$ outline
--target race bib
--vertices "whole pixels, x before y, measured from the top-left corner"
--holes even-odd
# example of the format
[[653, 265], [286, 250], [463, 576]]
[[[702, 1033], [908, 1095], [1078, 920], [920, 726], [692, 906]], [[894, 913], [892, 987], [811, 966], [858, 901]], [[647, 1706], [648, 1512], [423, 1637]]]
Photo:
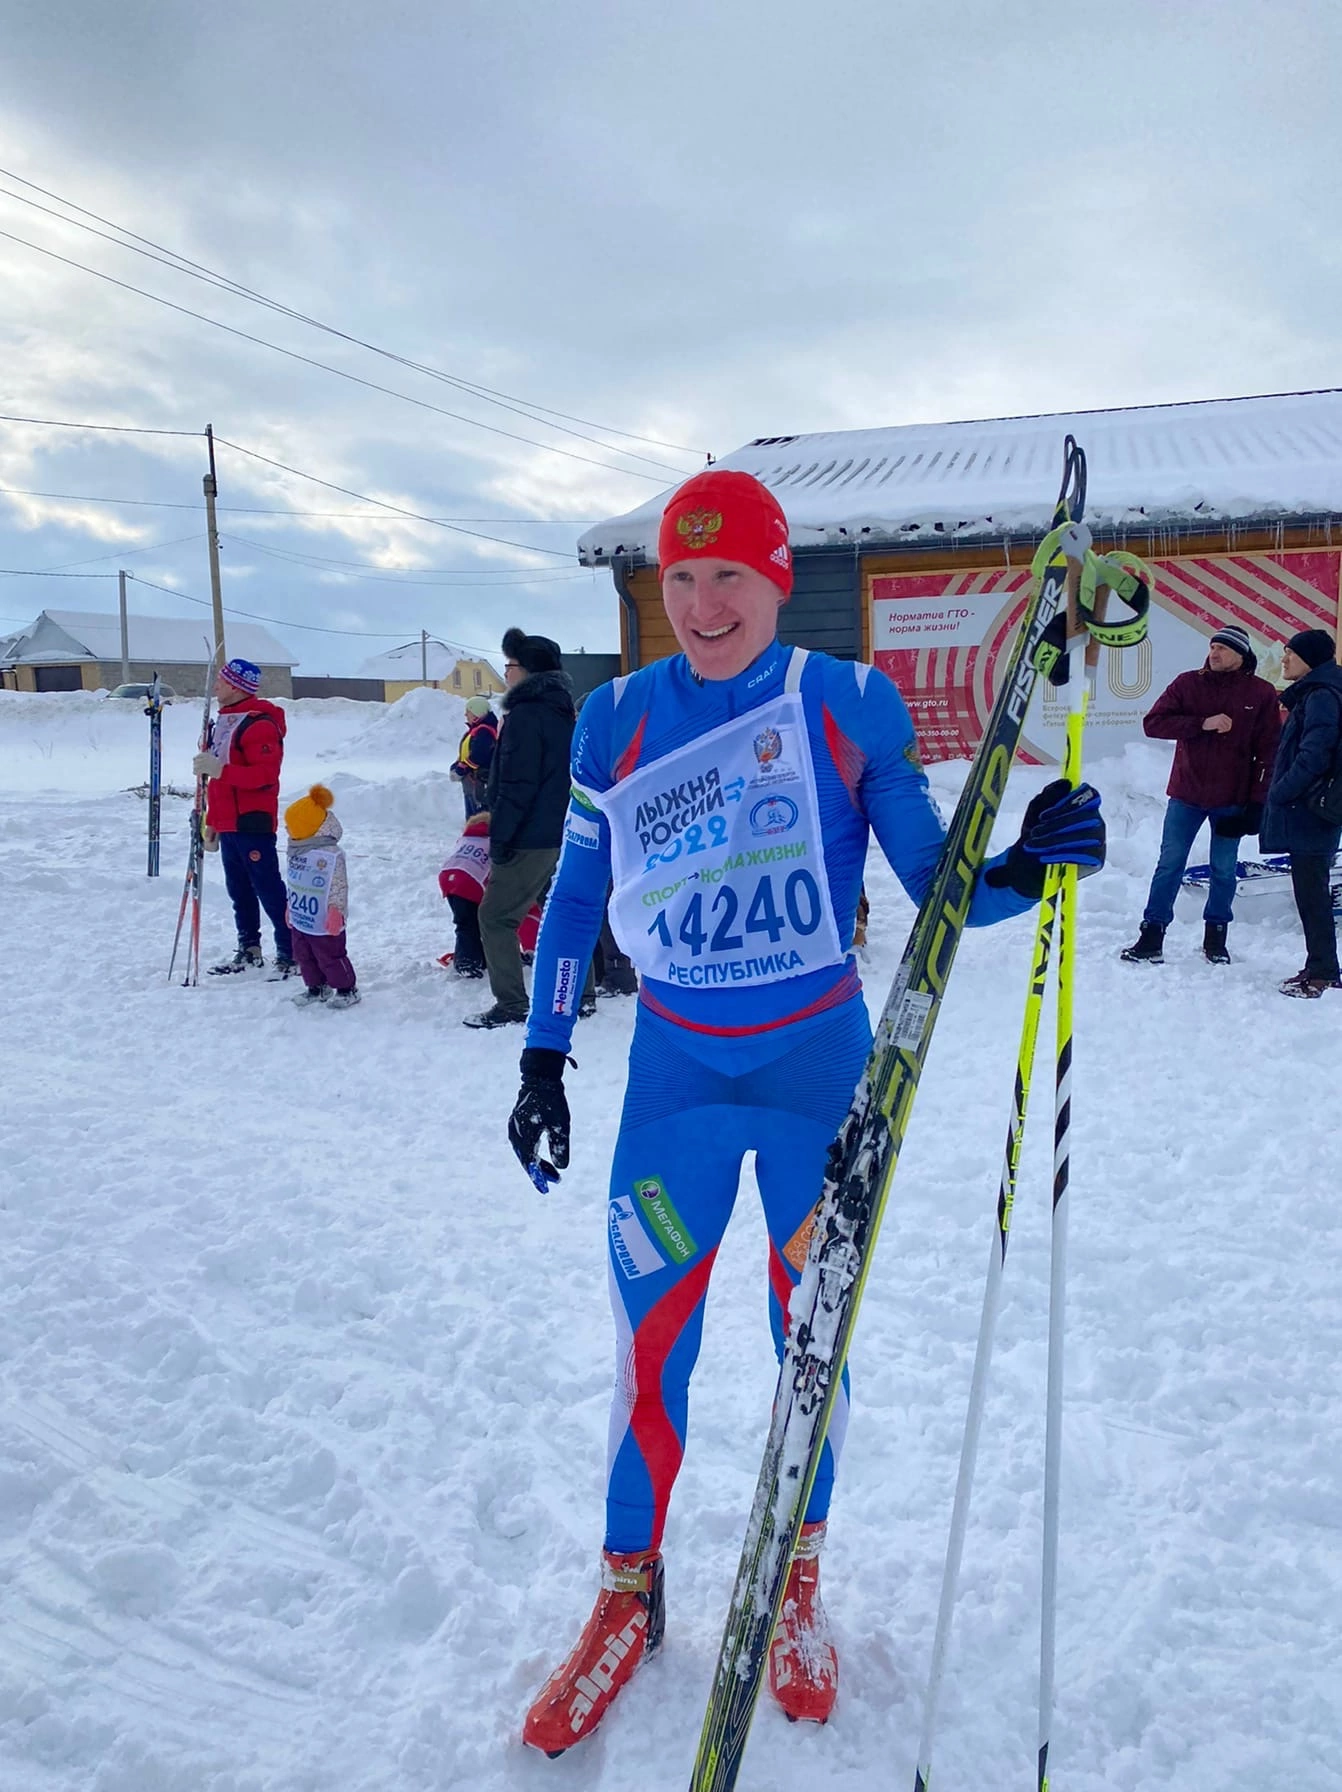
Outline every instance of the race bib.
[[614, 886], [609, 916], [619, 944], [644, 976], [685, 988], [759, 987], [844, 961], [824, 867], [814, 768], [799, 686], [806, 653], [795, 650], [781, 696], [632, 774], [608, 792], [583, 792], [606, 814], [611, 830]]
[[489, 840], [487, 835], [462, 835], [441, 869], [443, 873], [457, 873], [476, 884], [479, 894], [476, 899], [480, 899], [488, 882], [490, 871]]
[[229, 761], [233, 739], [243, 724], [251, 720], [254, 712], [245, 711], [227, 712], [221, 711], [216, 714], [211, 725], [211, 734], [209, 750], [225, 764]]
[[289, 926], [306, 935], [325, 936], [326, 930], [330, 880], [335, 868], [336, 856], [330, 848], [312, 848], [288, 852], [286, 871]]

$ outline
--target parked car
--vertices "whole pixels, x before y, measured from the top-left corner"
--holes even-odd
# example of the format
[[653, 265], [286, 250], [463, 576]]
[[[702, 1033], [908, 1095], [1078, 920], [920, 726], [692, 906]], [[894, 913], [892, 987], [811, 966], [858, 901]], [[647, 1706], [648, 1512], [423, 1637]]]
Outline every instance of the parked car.
[[[144, 703], [149, 700], [152, 688], [150, 684], [133, 682], [119, 685], [108, 692], [109, 699], [128, 700]], [[176, 700], [176, 690], [160, 680], [160, 696], [164, 704], [170, 704]]]

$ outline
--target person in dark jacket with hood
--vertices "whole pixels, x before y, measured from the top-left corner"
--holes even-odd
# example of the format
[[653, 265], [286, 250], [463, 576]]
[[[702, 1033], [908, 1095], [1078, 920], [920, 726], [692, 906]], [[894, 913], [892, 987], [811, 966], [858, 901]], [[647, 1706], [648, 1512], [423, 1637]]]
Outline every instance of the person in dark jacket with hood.
[[1318, 999], [1326, 989], [1342, 988], [1329, 874], [1342, 834], [1342, 829], [1317, 815], [1308, 804], [1316, 785], [1338, 766], [1342, 726], [1342, 669], [1336, 662], [1336, 642], [1324, 629], [1301, 631], [1284, 644], [1282, 669], [1289, 685], [1279, 698], [1287, 713], [1259, 836], [1264, 851], [1290, 854], [1292, 885], [1306, 943], [1306, 963], [1301, 971], [1281, 984], [1282, 994]]
[[1204, 911], [1204, 955], [1211, 963], [1230, 963], [1226, 937], [1233, 910], [1239, 838], [1258, 833], [1280, 731], [1278, 696], [1272, 684], [1257, 675], [1257, 662], [1247, 631], [1233, 624], [1211, 635], [1206, 663], [1200, 669], [1180, 674], [1159, 698], [1143, 720], [1148, 737], [1176, 741], [1159, 859], [1151, 883], [1138, 940], [1120, 955], [1129, 962], [1163, 963], [1163, 937], [1173, 918], [1175, 900], [1194, 840], [1205, 821], [1211, 824], [1209, 889]]
[[[494, 1001], [493, 1006], [463, 1023], [478, 1029], [526, 1022], [528, 1004], [517, 928], [534, 903], [542, 899], [555, 870], [563, 841], [570, 790], [570, 755], [576, 712], [570, 681], [562, 671], [560, 650], [553, 640], [510, 627], [502, 641], [508, 691], [502, 701], [503, 718], [488, 774], [486, 804], [490, 818], [490, 877], [479, 911], [480, 932]], [[594, 1005], [589, 965], [583, 1009]]]

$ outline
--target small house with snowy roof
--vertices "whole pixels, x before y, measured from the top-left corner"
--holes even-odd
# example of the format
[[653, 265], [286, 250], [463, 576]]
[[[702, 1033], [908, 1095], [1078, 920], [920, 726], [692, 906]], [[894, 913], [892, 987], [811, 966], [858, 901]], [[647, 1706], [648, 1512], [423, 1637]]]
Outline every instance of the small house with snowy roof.
[[427, 685], [466, 699], [476, 695], [493, 696], [502, 694], [507, 688], [496, 669], [484, 658], [470, 654], [431, 637], [425, 637], [375, 656], [364, 663], [359, 674], [362, 678], [383, 680], [386, 701], [391, 704], [411, 690]]
[[[0, 644], [0, 673], [7, 688], [33, 692], [114, 688], [123, 682], [120, 615], [50, 609], [42, 611], [30, 625]], [[213, 628], [207, 611], [199, 619], [128, 615], [129, 680], [146, 683], [156, 671], [178, 696], [203, 695], [206, 674], [213, 650]], [[292, 696], [292, 668], [297, 662], [270, 631], [257, 623], [228, 620], [225, 644], [229, 657], [245, 657], [261, 667], [265, 696]]]
[[[783, 640], [883, 667], [900, 685], [928, 760], [965, 756], [977, 743], [1024, 599], [1032, 552], [1050, 525], [1067, 434], [1074, 435], [1089, 458], [1086, 516], [1100, 550], [1123, 546], [1150, 561], [1155, 574], [1150, 637], [1138, 646], [1103, 650], [1089, 727], [1096, 752], [1140, 735], [1140, 717], [1175, 674], [1200, 663], [1209, 634], [1232, 621], [1248, 629], [1266, 677], [1278, 672], [1282, 640], [1301, 628], [1324, 627], [1336, 635], [1342, 615], [1342, 390], [1122, 409], [759, 438], [715, 464], [752, 473], [774, 492], [788, 516], [795, 568], [793, 597], [779, 615]], [[610, 566], [620, 605], [622, 663], [626, 671], [678, 650], [661, 605], [655, 544], [666, 493], [588, 530], [578, 542], [581, 564]], [[1049, 688], [1035, 702], [1024, 748], [1027, 758], [1054, 760], [1063, 730], [1062, 707]]]

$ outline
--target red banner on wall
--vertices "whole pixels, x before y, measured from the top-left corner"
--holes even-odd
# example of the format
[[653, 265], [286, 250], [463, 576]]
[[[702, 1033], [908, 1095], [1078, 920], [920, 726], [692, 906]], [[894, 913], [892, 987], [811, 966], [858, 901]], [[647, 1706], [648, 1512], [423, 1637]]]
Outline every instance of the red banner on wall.
[[[1141, 717], [1178, 673], [1203, 663], [1208, 635], [1232, 622], [1248, 630], [1263, 676], [1280, 682], [1280, 643], [1301, 628], [1337, 629], [1342, 549], [1152, 560], [1155, 583], [1149, 639], [1136, 648], [1102, 650], [1087, 732], [1102, 753], [1142, 735]], [[895, 680], [910, 711], [925, 761], [971, 756], [979, 741], [1024, 607], [1029, 569], [1003, 569], [871, 576], [873, 662]], [[1051, 763], [1060, 760], [1066, 709], [1049, 686], [1032, 703], [1021, 750], [1026, 762]]]

